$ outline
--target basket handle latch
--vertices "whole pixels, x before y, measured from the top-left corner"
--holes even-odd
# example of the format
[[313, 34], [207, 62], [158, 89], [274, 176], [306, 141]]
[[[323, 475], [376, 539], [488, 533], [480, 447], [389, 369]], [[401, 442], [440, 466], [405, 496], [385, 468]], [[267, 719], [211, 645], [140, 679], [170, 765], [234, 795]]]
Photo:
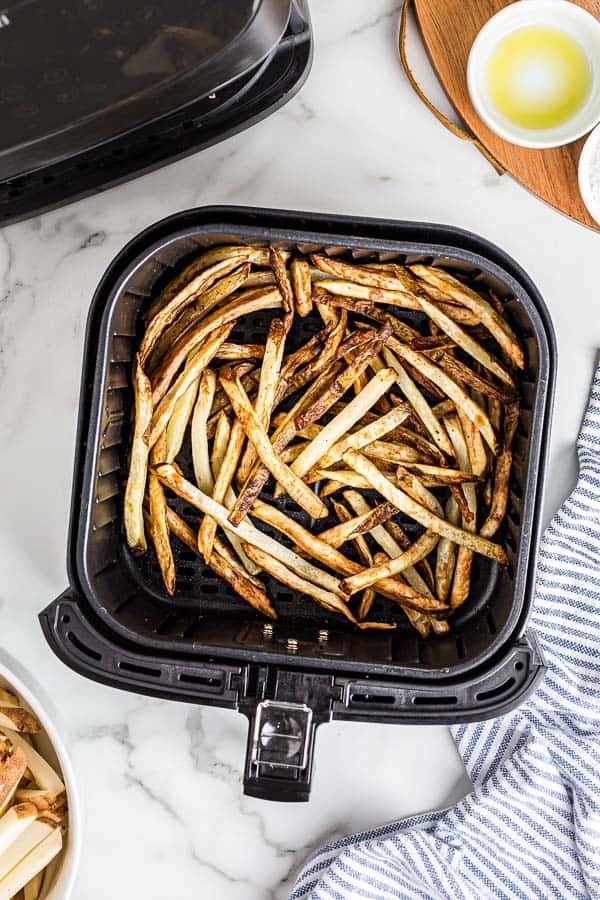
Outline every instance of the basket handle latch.
[[[301, 673], [296, 680], [288, 678], [289, 674], [278, 670], [275, 689], [268, 698], [258, 696], [254, 703], [240, 704], [240, 709], [248, 716], [249, 724], [247, 751], [244, 776], [244, 790], [247, 795], [263, 799], [292, 802], [308, 801], [310, 792], [316, 726], [331, 719], [332, 679]], [[293, 683], [296, 690], [285, 690]]]

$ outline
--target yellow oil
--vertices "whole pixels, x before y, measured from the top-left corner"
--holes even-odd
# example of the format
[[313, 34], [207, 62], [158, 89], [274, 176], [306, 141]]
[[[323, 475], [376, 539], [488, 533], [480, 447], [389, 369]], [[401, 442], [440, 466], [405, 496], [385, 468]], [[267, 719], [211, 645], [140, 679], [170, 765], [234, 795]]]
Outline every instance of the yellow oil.
[[533, 25], [519, 28], [502, 39], [491, 53], [487, 67], [487, 89], [489, 98], [500, 114], [515, 125], [528, 129], [547, 129], [559, 126], [571, 118], [584, 104], [590, 91], [592, 78], [590, 66], [585, 52], [575, 39], [558, 27]]

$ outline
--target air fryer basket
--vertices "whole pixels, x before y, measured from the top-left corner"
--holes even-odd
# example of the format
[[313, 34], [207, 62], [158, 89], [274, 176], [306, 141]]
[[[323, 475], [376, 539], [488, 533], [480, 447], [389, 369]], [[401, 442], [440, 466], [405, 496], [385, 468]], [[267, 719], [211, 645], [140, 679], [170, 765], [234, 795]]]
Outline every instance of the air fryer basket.
[[[251, 720], [245, 790], [263, 796], [304, 800], [309, 790], [312, 745], [316, 724], [333, 716], [395, 721], [458, 721], [489, 716], [516, 704], [540, 675], [542, 664], [533, 639], [523, 634], [532, 594], [539, 530], [539, 515], [554, 371], [553, 333], [536, 289], [511, 259], [476, 237], [441, 227], [223, 208], [193, 211], [170, 218], [139, 237], [114, 261], [95, 295], [89, 319], [70, 535], [70, 590], [41, 616], [47, 637], [64, 660], [87, 675], [134, 690], [240, 708]], [[480, 558], [474, 573], [473, 596], [452, 622], [451, 634], [423, 640], [402, 623], [395, 632], [358, 632], [314, 603], [300, 600], [272, 581], [269, 587], [280, 618], [268, 625], [184, 548], [174, 546], [178, 576], [175, 599], [168, 600], [151, 553], [136, 559], [127, 551], [122, 534], [122, 496], [129, 439], [131, 401], [130, 366], [138, 335], [138, 313], [149, 297], [201, 249], [216, 244], [246, 242], [328, 252], [363, 259], [439, 262], [469, 276], [473, 283], [494, 288], [525, 348], [527, 363], [521, 382], [521, 414], [514, 450], [515, 461], [503, 539], [510, 559], [506, 570]], [[271, 317], [262, 313], [239, 325], [233, 335], [242, 340], [260, 339]], [[380, 599], [376, 617], [398, 619], [398, 610]], [[287, 751], [260, 736], [276, 730]], [[196, 514], [178, 500], [178, 511], [188, 519]]]

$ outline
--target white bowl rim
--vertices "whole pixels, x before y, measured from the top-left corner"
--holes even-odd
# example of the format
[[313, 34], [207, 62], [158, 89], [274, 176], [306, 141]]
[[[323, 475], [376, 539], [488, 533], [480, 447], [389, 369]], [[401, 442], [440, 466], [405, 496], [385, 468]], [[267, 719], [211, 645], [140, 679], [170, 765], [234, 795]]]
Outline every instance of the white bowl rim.
[[590, 159], [594, 150], [600, 143], [600, 124], [591, 131], [582, 149], [578, 165], [578, 183], [581, 197], [589, 213], [596, 222], [600, 225], [600, 200], [595, 200], [592, 194], [589, 181], [590, 163]]
[[[578, 127], [570, 131], [567, 130], [568, 122], [556, 128], [562, 128], [563, 132], [560, 136], [556, 135], [556, 129], [530, 130], [512, 126], [502, 117], [495, 118], [482, 101], [481, 73], [483, 45], [496, 31], [503, 27], [503, 34], [510, 33], [511, 29], [508, 24], [522, 18], [523, 12], [538, 9], [541, 15], [545, 11], [554, 13], [558, 18], [568, 16], [571, 21], [578, 20], [591, 31], [596, 31], [598, 43], [600, 48], [600, 22], [589, 12], [569, 0], [518, 0], [495, 13], [482, 27], [477, 34], [470, 49], [467, 65], [467, 85], [470, 98], [479, 117], [494, 133], [513, 144], [529, 148], [544, 149], [562, 146], [571, 143], [591, 131], [600, 121], [600, 93], [595, 114]], [[600, 66], [593, 79], [600, 79]], [[540, 23], [544, 24], [541, 16]]]
[[60, 715], [54, 710], [52, 702], [37, 681], [22, 665], [3, 649], [0, 652], [0, 677], [10, 684], [16, 694], [22, 698], [40, 721], [58, 758], [66, 788], [69, 811], [69, 821], [68, 840], [56, 881], [49, 893], [45, 896], [45, 900], [68, 900], [72, 893], [81, 857], [83, 824], [82, 804], [71, 759], [62, 735], [65, 730], [60, 723]]

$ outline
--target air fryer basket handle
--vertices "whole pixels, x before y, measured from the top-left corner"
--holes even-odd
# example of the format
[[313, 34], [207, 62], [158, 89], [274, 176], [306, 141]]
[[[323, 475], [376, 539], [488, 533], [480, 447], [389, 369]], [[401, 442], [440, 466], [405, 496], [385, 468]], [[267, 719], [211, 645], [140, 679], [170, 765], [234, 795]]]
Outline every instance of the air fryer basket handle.
[[260, 703], [249, 716], [248, 740], [244, 776], [244, 794], [261, 799], [292, 802], [309, 800], [315, 734], [317, 725], [311, 708], [304, 704], [273, 701], [266, 700]]

